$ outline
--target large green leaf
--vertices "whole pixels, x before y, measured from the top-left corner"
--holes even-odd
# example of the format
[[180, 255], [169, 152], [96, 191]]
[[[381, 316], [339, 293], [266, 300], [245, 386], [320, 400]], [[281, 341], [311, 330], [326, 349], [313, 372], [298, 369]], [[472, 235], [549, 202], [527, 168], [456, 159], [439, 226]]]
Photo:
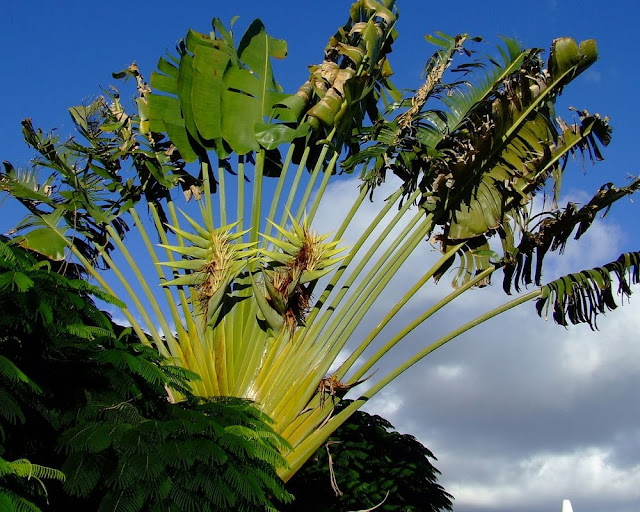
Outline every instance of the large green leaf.
[[222, 130], [224, 138], [236, 153], [243, 154], [259, 149], [259, 145], [255, 136], [254, 129], [255, 124], [263, 121], [263, 103], [259, 95], [262, 89], [262, 82], [258, 77], [246, 69], [232, 67], [225, 73], [224, 80], [226, 88], [222, 93], [223, 114], [222, 119]]
[[274, 79], [270, 58], [285, 58], [287, 51], [286, 42], [269, 36], [260, 20], [255, 20], [246, 31], [236, 50], [233, 46], [232, 34], [223, 29], [220, 23], [214, 20], [214, 25], [222, 37], [210, 36], [190, 30], [180, 48], [181, 53], [178, 68], [162, 58], [159, 63], [159, 69], [164, 73], [153, 73], [150, 86], [167, 95], [151, 94], [149, 104], [151, 130], [167, 133], [186, 161], [194, 161], [207, 150], [216, 150], [221, 158], [228, 156], [225, 145], [238, 154], [242, 155], [261, 148], [255, 133], [255, 124], [262, 125], [275, 114], [274, 107], [278, 104], [278, 118], [287, 121], [296, 120], [288, 111], [286, 100], [289, 96], [283, 93]]
[[274, 38], [266, 33], [264, 24], [256, 18], [248, 28], [238, 46], [238, 54], [240, 59], [255, 73], [260, 77], [263, 84], [263, 91], [272, 90], [280, 90], [279, 86], [274, 80], [271, 63], [269, 57], [284, 59], [287, 55], [287, 45], [286, 41]]
[[18, 239], [19, 245], [25, 248], [39, 253], [55, 261], [62, 261], [65, 257], [65, 249], [71, 245], [65, 236], [68, 227], [64, 221], [62, 210], [56, 210], [55, 212], [38, 217], [31, 217], [27, 218], [26, 223], [31, 226], [41, 226], [31, 230]]
[[310, 130], [310, 125], [306, 123], [301, 124], [295, 129], [283, 123], [274, 124], [268, 123], [255, 123], [254, 128], [256, 138], [261, 146], [268, 150], [273, 149], [284, 143], [289, 143], [300, 137], [304, 137]]
[[228, 54], [218, 49], [201, 45], [195, 48], [193, 63], [192, 97], [197, 98], [198, 108], [194, 110], [194, 117], [195, 123], [203, 139], [212, 140], [221, 137], [221, 97], [223, 88], [222, 77], [230, 58]]

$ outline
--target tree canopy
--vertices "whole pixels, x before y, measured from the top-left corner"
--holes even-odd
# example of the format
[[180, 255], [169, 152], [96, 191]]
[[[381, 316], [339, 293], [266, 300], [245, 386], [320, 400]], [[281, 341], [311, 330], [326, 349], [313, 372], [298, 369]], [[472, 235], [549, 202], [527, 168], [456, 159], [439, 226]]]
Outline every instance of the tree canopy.
[[[452, 497], [437, 482], [438, 471], [430, 461], [436, 459], [432, 452], [410, 435], [398, 433], [388, 421], [379, 416], [357, 411], [339, 428], [288, 483], [287, 488], [295, 497], [294, 501], [282, 510], [318, 512], [340, 510], [376, 509], [381, 511], [432, 512], [452, 509]], [[344, 400], [338, 408], [344, 407], [350, 401]]]

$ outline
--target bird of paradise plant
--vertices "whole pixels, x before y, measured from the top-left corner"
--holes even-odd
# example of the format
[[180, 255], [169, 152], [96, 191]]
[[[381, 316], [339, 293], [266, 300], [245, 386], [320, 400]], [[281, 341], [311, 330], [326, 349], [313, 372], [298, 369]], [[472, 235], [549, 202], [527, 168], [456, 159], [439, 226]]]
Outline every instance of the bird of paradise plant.
[[[271, 59], [286, 56], [286, 42], [270, 37], [259, 20], [251, 24], [236, 46], [233, 32], [215, 18], [211, 35], [190, 31], [178, 47], [178, 55], [162, 57], [148, 85], [134, 65], [120, 74], [137, 80], [137, 114], [126, 113], [118, 94], [70, 111], [88, 146], [72, 141], [62, 143], [24, 123], [26, 140], [42, 155], [35, 165], [53, 173], [43, 181], [34, 171], [21, 172], [6, 164], [1, 186], [30, 209], [19, 242], [58, 260], [70, 255], [111, 294], [119, 295], [113, 282], [119, 282], [127, 308], [122, 311], [141, 340], [156, 347], [163, 356], [201, 375], [192, 388], [201, 396], [235, 396], [253, 399], [290, 445], [281, 475], [285, 482], [350, 415], [404, 371], [455, 337], [511, 308], [532, 300], [560, 323], [595, 322], [596, 315], [614, 307], [612, 272], [623, 295], [639, 280], [640, 252], [624, 254], [615, 262], [541, 285], [542, 263], [548, 251], [562, 250], [576, 228], [579, 239], [599, 213], [640, 187], [639, 179], [623, 187], [604, 185], [585, 206], [550, 207], [532, 216], [532, 200], [553, 180], [556, 200], [567, 160], [578, 153], [601, 160], [599, 145], [608, 145], [611, 131], [607, 119], [578, 110], [574, 125], [555, 117], [554, 102], [567, 85], [598, 59], [594, 41], [554, 40], [546, 68], [539, 49], [525, 49], [506, 38], [496, 59], [477, 61], [470, 47], [479, 41], [464, 34], [452, 37], [439, 33], [426, 39], [439, 48], [426, 64], [424, 84], [406, 99], [390, 83], [389, 53], [396, 34], [397, 10], [392, 0], [357, 0], [351, 8], [349, 19], [329, 41], [322, 64], [312, 66], [309, 80], [294, 94], [285, 94], [273, 75]], [[357, 387], [379, 367], [380, 361], [412, 331], [469, 289], [484, 286], [502, 269], [506, 292], [532, 285], [530, 290], [431, 342], [362, 392]], [[404, 262], [427, 239], [440, 244], [442, 255], [362, 340], [354, 340], [354, 333]], [[313, 222], [328, 186], [339, 172], [361, 171], [362, 183], [340, 227], [332, 234], [316, 233]], [[457, 264], [452, 290], [387, 340], [377, 341], [383, 330], [415, 293]], [[353, 245], [341, 241], [360, 208], [391, 171], [401, 182]], [[355, 400], [334, 416], [334, 404], [353, 389]], [[131, 250], [126, 240], [139, 236], [147, 252]], [[468, 74], [461, 81], [447, 81], [452, 69]], [[169, 194], [180, 186], [189, 205]], [[116, 281], [107, 278], [100, 265], [111, 270]], [[131, 163], [132, 175], [123, 175], [124, 164]], [[172, 400], [180, 400], [178, 392], [167, 390]]]

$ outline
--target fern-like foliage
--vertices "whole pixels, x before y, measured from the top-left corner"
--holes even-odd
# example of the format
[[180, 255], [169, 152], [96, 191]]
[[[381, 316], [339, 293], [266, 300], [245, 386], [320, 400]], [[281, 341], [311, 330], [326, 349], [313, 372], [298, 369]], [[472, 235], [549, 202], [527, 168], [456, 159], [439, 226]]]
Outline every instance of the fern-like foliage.
[[62, 470], [69, 476], [65, 488], [72, 494], [96, 504], [98, 510], [140, 511], [145, 510], [230, 510], [262, 510], [274, 499], [288, 501], [289, 497], [274, 470], [284, 463], [279, 451], [283, 443], [269, 427], [267, 419], [251, 404], [239, 399], [219, 399], [201, 402], [194, 400], [177, 404], [167, 404], [162, 419], [149, 418], [142, 415], [136, 401], [108, 406], [94, 402], [83, 411], [80, 424], [66, 431], [61, 438], [61, 445], [68, 455]]
[[15, 512], [39, 512], [42, 510], [32, 502], [15, 492], [8, 489], [0, 488], [0, 510], [5, 510]]
[[40, 508], [31, 499], [39, 496], [47, 498], [47, 491], [43, 479], [53, 479], [64, 481], [65, 477], [64, 473], [59, 470], [35, 464], [24, 458], [9, 462], [0, 456], [0, 510], [39, 512]]
[[[55, 335], [68, 334], [92, 340], [97, 333], [101, 336], [112, 336], [112, 326], [109, 318], [87, 298], [92, 295], [121, 307], [122, 303], [101, 289], [79, 279], [70, 279], [53, 270], [48, 260], [41, 261], [15, 243], [8, 243], [8, 239], [0, 239], [3, 257], [0, 261], [0, 300], [10, 308], [0, 319], [0, 328], [14, 329], [25, 334], [36, 332], [38, 326], [43, 325]], [[57, 310], [64, 311], [65, 315], [61, 317], [52, 313]], [[91, 319], [92, 325], [86, 322], [87, 317]]]
[[[42, 389], [11, 359], [0, 353], [0, 433], [2, 437], [0, 443], [0, 510], [39, 511], [40, 509], [32, 499], [47, 496], [46, 486], [42, 480], [51, 479], [64, 480], [64, 474], [59, 470], [33, 463], [24, 458], [11, 461], [1, 457], [5, 452], [5, 443], [12, 440], [7, 438], [7, 429], [18, 424], [23, 425], [26, 420], [24, 397], [42, 395]], [[27, 262], [24, 254], [14, 252], [8, 244], [0, 240], [0, 297], [4, 298], [8, 295], [23, 295], [34, 287], [35, 281], [29, 276], [30, 270], [37, 272], [41, 265], [33, 262]], [[0, 336], [0, 348], [11, 339], [11, 330], [3, 330]], [[8, 311], [3, 308], [5, 320]]]

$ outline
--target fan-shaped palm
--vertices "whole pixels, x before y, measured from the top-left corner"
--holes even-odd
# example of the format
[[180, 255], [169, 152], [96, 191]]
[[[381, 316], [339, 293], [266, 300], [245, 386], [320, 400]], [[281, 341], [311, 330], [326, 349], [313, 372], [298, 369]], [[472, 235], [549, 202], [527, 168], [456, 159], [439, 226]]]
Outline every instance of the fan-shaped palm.
[[[554, 178], [556, 198], [568, 157], [578, 151], [600, 158], [598, 143], [607, 144], [611, 133], [606, 119], [582, 111], [572, 126], [555, 117], [553, 102], [569, 83], [597, 59], [595, 42], [560, 38], [553, 43], [546, 69], [537, 49], [524, 49], [506, 39], [495, 61], [466, 60], [456, 70], [471, 74], [462, 81], [446, 82], [455, 59], [473, 54], [467, 47], [478, 39], [440, 34], [428, 39], [441, 47], [426, 64], [426, 81], [411, 98], [402, 100], [388, 81], [390, 69], [387, 57], [395, 35], [396, 12], [391, 1], [359, 0], [352, 6], [349, 20], [328, 43], [323, 63], [312, 68], [310, 79], [293, 95], [284, 94], [272, 74], [270, 59], [286, 55], [286, 44], [267, 35], [261, 22], [253, 22], [236, 47], [232, 34], [215, 18], [211, 35], [190, 32], [178, 48], [179, 56], [161, 59], [148, 87], [134, 66], [122, 73], [138, 80], [138, 115], [126, 115], [118, 99], [71, 111], [91, 146], [59, 145], [25, 124], [28, 140], [45, 158], [40, 164], [66, 177], [84, 161], [86, 174], [97, 177], [116, 198], [98, 222], [87, 224], [97, 200], [88, 193], [78, 208], [11, 168], [3, 176], [3, 187], [22, 200], [43, 221], [63, 210], [46, 231], [26, 231], [23, 244], [51, 253], [43, 239], [63, 243], [103, 286], [115, 293], [91, 259], [98, 254], [122, 284], [132, 308], [123, 310], [138, 335], [166, 356], [202, 375], [193, 390], [202, 395], [230, 395], [254, 399], [291, 445], [286, 480], [350, 414], [411, 365], [466, 330], [514, 306], [538, 298], [540, 311], [553, 300], [555, 319], [593, 322], [594, 315], [612, 305], [610, 271], [615, 271], [625, 293], [630, 293], [623, 276], [630, 270], [633, 283], [638, 279], [638, 254], [623, 255], [617, 263], [540, 286], [542, 261], [547, 251], [562, 248], [578, 225], [577, 238], [588, 228], [597, 212], [640, 187], [638, 179], [625, 187], [605, 186], [587, 206], [553, 209], [531, 218], [528, 207], [550, 178]], [[361, 397], [332, 417], [333, 404], [367, 377], [383, 357], [410, 332], [471, 287], [484, 285], [502, 267], [507, 291], [536, 281], [531, 291], [454, 330], [379, 379]], [[330, 377], [326, 375], [395, 273], [426, 237], [441, 242], [443, 255], [369, 333]], [[362, 170], [363, 184], [342, 224], [331, 240], [312, 231], [318, 206], [345, 150], [349, 156], [340, 163], [345, 171]], [[458, 259], [459, 267], [452, 291], [387, 341], [356, 370], [353, 365], [410, 298], [431, 279], [441, 277]], [[352, 246], [339, 242], [358, 210], [391, 170], [402, 182]], [[127, 224], [135, 224], [163, 290], [153, 289], [140, 254], [130, 251], [123, 237]], [[180, 213], [166, 190], [180, 183], [187, 197], [200, 199], [194, 210]], [[116, 172], [124, 159], [131, 159], [139, 181], [126, 181]], [[151, 226], [133, 206], [144, 195], [148, 198]], [[166, 255], [159, 257], [148, 230], [157, 232]], [[98, 131], [89, 131], [87, 119], [98, 113]], [[126, 259], [128, 270], [114, 258], [114, 251]], [[382, 99], [388, 107], [383, 115], [376, 109]], [[495, 236], [500, 240], [501, 251], [489, 242]], [[187, 173], [195, 161], [198, 175]], [[81, 185], [65, 181], [75, 192]], [[140, 293], [131, 282], [137, 277]], [[215, 151], [217, 166], [210, 164]]]

